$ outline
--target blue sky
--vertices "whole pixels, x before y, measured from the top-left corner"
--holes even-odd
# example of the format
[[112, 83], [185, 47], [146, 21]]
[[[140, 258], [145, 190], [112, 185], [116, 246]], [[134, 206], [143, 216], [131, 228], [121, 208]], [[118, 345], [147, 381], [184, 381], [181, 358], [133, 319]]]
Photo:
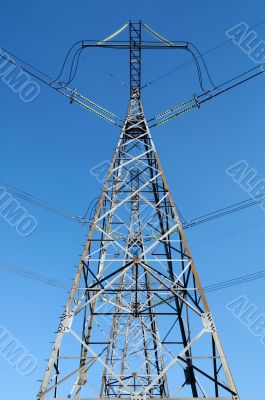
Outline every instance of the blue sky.
[[[102, 39], [129, 20], [142, 20], [169, 39], [191, 41], [203, 52], [224, 42], [227, 30], [242, 21], [252, 26], [263, 20], [265, 5], [261, 2], [252, 3], [239, 1], [205, 2], [146, 1], [78, 2], [48, 0], [44, 2], [9, 0], [0, 1], [0, 45], [55, 78], [70, 46], [79, 39]], [[120, 131], [68, 101], [47, 87], [41, 87], [40, 95], [34, 102], [26, 104], [0, 80], [2, 141], [0, 158], [1, 168], [0, 180], [67, 209], [75, 215], [83, 215], [92, 199], [99, 195], [101, 186], [89, 172], [92, 167], [111, 158]], [[155, 129], [153, 135], [175, 202], [187, 220], [246, 198], [249, 196], [224, 171], [239, 160], [246, 160], [252, 168], [256, 169], [260, 178], [265, 178], [264, 154], [264, 78], [260, 77], [169, 123]], [[0, 397], [9, 400], [19, 398], [34, 398], [48, 358], [60, 314], [67, 295], [63, 289], [52, 287], [0, 269], [0, 280], [2, 309], [0, 322], [38, 359], [37, 369], [30, 376], [22, 377], [1, 357]], [[210, 284], [265, 269], [265, 213], [257, 206], [234, 215], [190, 229], [187, 236], [204, 285]], [[38, 220], [38, 230], [28, 238], [22, 238], [4, 220], [0, 218], [1, 245], [0, 260], [47, 275], [69, 284], [85, 241], [86, 229], [29, 203], [21, 203]], [[265, 350], [260, 341], [225, 308], [226, 303], [243, 294], [256, 306], [259, 314], [265, 313], [263, 297], [264, 281], [260, 280], [208, 294], [208, 297], [242, 400], [259, 397], [262, 389]], [[124, 117], [128, 101], [128, 59], [126, 55], [95, 50], [85, 54], [81, 61], [75, 85], [80, 92]], [[200, 92], [194, 66], [190, 64], [156, 82], [143, 92], [144, 109], [149, 117]], [[253, 61], [230, 41], [204, 57], [215, 82], [220, 83], [253, 66]], [[143, 81], [148, 82], [183, 64], [189, 57], [182, 52], [166, 54], [162, 53], [143, 55]], [[254, 29], [260, 40], [265, 40], [265, 22]]]

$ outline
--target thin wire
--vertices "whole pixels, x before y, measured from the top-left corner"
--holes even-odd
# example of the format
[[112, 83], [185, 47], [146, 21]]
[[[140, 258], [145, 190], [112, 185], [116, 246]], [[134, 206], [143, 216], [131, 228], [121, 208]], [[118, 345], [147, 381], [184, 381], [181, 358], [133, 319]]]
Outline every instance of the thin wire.
[[186, 50], [190, 53], [191, 53], [192, 56], [194, 60], [198, 75], [199, 81], [200, 86], [202, 91], [204, 92], [206, 91], [203, 86], [203, 82], [201, 70], [199, 63], [196, 56], [193, 52], [192, 50], [187, 48]]
[[256, 196], [252, 199], [248, 199], [220, 209], [201, 216], [193, 219], [190, 221], [185, 221], [182, 228], [186, 229], [206, 222], [225, 216], [242, 210], [242, 209], [250, 207], [254, 205], [259, 204], [265, 201], [265, 196], [264, 194]]
[[[94, 107], [103, 109], [103, 108], [83, 96], [79, 95], [79, 93], [75, 92], [67, 87], [62, 86], [58, 81], [60, 87], [52, 86], [54, 85], [43, 78], [30, 71], [24, 67], [18, 64], [14, 61], [0, 53], [0, 57], [6, 60], [11, 64], [16, 66], [27, 73], [51, 88], [78, 104], [82, 107], [86, 109], [95, 114], [101, 118], [112, 124], [122, 128], [121, 124], [101, 113], [92, 108], [91, 105]], [[88, 104], [86, 104], [76, 98], [76, 97], [80, 97], [80, 98], [85, 100]], [[121, 119], [112, 114], [117, 120], [121, 121]], [[67, 93], [63, 90], [67, 90], [70, 94]], [[111, 113], [107, 111], [107, 115]], [[46, 74], [40, 73], [44, 76]]]
[[57, 82], [58, 82], [63, 73], [65, 67], [69, 56], [70, 56], [70, 54], [73, 49], [77, 44], [82, 43], [82, 41], [78, 40], [80, 41], [78, 41], [72, 45], [70, 49], [68, 51], [63, 62], [61, 69], [58, 76], [55, 79], [52, 83]]
[[225, 234], [219, 235], [210, 239], [202, 241], [203, 242], [191, 243], [190, 245], [193, 247], [195, 247], [203, 245], [217, 240], [225, 238], [232, 235], [237, 234], [244, 231], [260, 226], [265, 225], [265, 221], [263, 221], [258, 223], [246, 226], [242, 228], [232, 231], [229, 232]]
[[[69, 80], [66, 85], [67, 86], [74, 80], [77, 73], [78, 68], [80, 59], [80, 57], [84, 49], [85, 48], [80, 48], [82, 49], [79, 49], [77, 53], [76, 53], [74, 58], [73, 61], [70, 72], [70, 76]], [[72, 73], [73, 67], [76, 55], [77, 55], [78, 52], [78, 54], [76, 62], [75, 70], [72, 76]]]
[[202, 54], [195, 45], [191, 42], [188, 43], [196, 50], [199, 55], [198, 59], [196, 60], [201, 59], [203, 64], [206, 71], [206, 73], [210, 82], [214, 88], [216, 86], [211, 77], [209, 70]]
[[54, 286], [65, 289], [68, 289], [68, 286], [66, 284], [55, 279], [45, 275], [36, 273], [36, 272], [23, 268], [10, 264], [0, 260], [0, 268], [9, 272], [15, 273], [25, 277], [28, 278], [45, 283], [45, 284]]
[[[31, 24], [36, 28], [49, 35], [50, 37], [51, 35], [53, 39], [55, 38], [59, 44], [65, 46], [68, 45], [66, 41], [62, 41], [61, 38], [59, 38], [50, 33], [49, 31], [38, 25], [19, 11], [19, 10], [14, 7], [11, 6], [4, 1], [0, 0], [0, 4], [1, 2], [5, 7], [9, 8], [12, 12], [18, 15], [25, 20]], [[82, 57], [89, 63], [98, 69], [103, 73], [109, 77], [116, 80], [122, 87], [126, 86], [126, 83], [120, 79], [114, 74], [109, 70], [102, 66], [94, 62], [90, 59], [85, 56]]]
[[210, 292], [224, 289], [229, 287], [241, 285], [241, 284], [251, 282], [251, 281], [265, 278], [265, 271], [261, 271], [255, 273], [242, 276], [229, 280], [215, 284], [211, 285], [205, 287], [204, 290], [206, 293]]
[[[31, 270], [26, 269], [0, 260], [0, 269], [23, 276], [24, 277], [38, 281], [43, 283], [67, 290], [69, 287], [63, 282], [57, 280], [48, 276], [41, 274], [39, 274]], [[265, 270], [262, 270], [251, 274], [243, 275], [239, 276], [239, 277], [209, 285], [204, 287], [204, 292], [207, 293], [222, 290], [231, 287], [237, 286], [246, 283], [265, 278]]]
[[[218, 96], [240, 85], [245, 83], [250, 80], [260, 75], [265, 73], [265, 72], [263, 69], [255, 74], [251, 75], [250, 77], [246, 78], [245, 79], [230, 86], [217, 93], [215, 93], [209, 97], [199, 102], [199, 104], [202, 104], [209, 100]], [[265, 63], [260, 64], [260, 68], [261, 67], [265, 65]], [[223, 86], [223, 84], [219, 86], [219, 87]]]
[[[74, 79], [77, 73], [78, 68], [81, 54], [84, 49], [82, 47], [77, 50], [76, 51], [73, 57], [71, 64], [69, 76], [68, 81], [64, 82], [60, 81], [57, 82], [64, 88], [67, 87]], [[75, 67], [76, 68], [74, 68], [74, 64], [76, 64]], [[73, 70], [73, 68], [74, 69], [74, 73]]]
[[[61, 216], [67, 219], [81, 224], [89, 227], [93, 219], [93, 214], [98, 202], [98, 197], [93, 199], [90, 204], [84, 216], [84, 217], [74, 215], [70, 212], [38, 198], [31, 194], [23, 191], [15, 187], [0, 181], [0, 186], [4, 187], [11, 193], [16, 196], [56, 214]], [[187, 229], [196, 226], [234, 213], [242, 210], [249, 207], [259, 204], [265, 201], [265, 195], [258, 195], [258, 196], [239, 202], [233, 204], [216, 210], [211, 212], [192, 219], [188, 221], [181, 216], [183, 223], [183, 229]], [[90, 211], [89, 218], [86, 217]]]
[[45, 73], [41, 71], [27, 62], [17, 56], [8, 50], [4, 48], [2, 48], [3, 51], [9, 55], [10, 55], [14, 58], [21, 62], [35, 71], [44, 76], [48, 79], [52, 81], [54, 79]]
[[26, 201], [34, 204], [53, 213], [54, 213], [67, 219], [81, 224], [87, 226], [91, 225], [90, 224], [90, 220], [74, 215], [68, 211], [38, 198], [29, 193], [23, 191], [19, 189], [7, 184], [3, 182], [0, 182], [1, 186], [6, 188], [6, 190], [15, 196], [19, 197]]
[[[197, 96], [182, 104], [188, 103], [194, 101], [193, 105], [182, 110], [174, 114], [173, 114], [166, 118], [157, 122], [149, 127], [152, 128], [163, 124], [168, 121], [181, 115], [193, 109], [198, 107], [208, 101], [213, 99], [218, 96], [225, 93], [230, 90], [240, 85], [245, 83], [250, 80], [251, 80], [265, 72], [265, 71], [261, 68], [265, 66], [265, 63], [262, 63], [242, 73], [215, 87], [213, 91], [204, 92]], [[257, 69], [260, 68], [260, 71], [227, 87], [222, 89], [226, 84], [234, 81], [241, 77], [242, 77]], [[159, 118], [159, 116], [155, 116], [147, 122], [153, 121]], [[169, 109], [163, 113], [158, 115], [164, 115], [168, 114]], [[179, 107], [177, 106], [172, 109], [176, 109]]]
[[[265, 63], [263, 63], [256, 65], [256, 66], [249, 69], [244, 72], [243, 72], [224, 82], [215, 87], [215, 90], [221, 89], [221, 88], [229, 83], [230, 83], [258, 69], [259, 69], [265, 65]], [[198, 99], [205, 95], [203, 93], [195, 97]], [[255, 74], [253, 75], [252, 75], [246, 80], [254, 78], [257, 75]], [[241, 80], [238, 84], [244, 83], [245, 81], [244, 79], [242, 82]], [[263, 73], [265, 71], [259, 71], [261, 72], [257, 74]], [[232, 89], [235, 86], [231, 86]], [[228, 90], [230, 88], [229, 86]]]
[[[151, 81], [150, 81], [143, 85], [143, 88], [149, 87], [155, 83], [161, 80], [174, 73], [178, 70], [192, 63], [193, 61], [194, 60], [190, 60], [174, 68], [163, 74]], [[221, 43], [212, 47], [201, 54], [204, 56], [213, 52], [223, 46], [231, 42], [232, 39], [229, 38]], [[250, 30], [255, 28], [265, 23], [265, 20], [263, 20], [255, 24], [249, 28]]]
[[[97, 197], [95, 198], [91, 201], [85, 214], [83, 218], [85, 219], [89, 219], [87, 220], [92, 221], [94, 214], [94, 210], [96, 209], [98, 202], [100, 198], [101, 197]], [[88, 216], [89, 213], [89, 218]]]

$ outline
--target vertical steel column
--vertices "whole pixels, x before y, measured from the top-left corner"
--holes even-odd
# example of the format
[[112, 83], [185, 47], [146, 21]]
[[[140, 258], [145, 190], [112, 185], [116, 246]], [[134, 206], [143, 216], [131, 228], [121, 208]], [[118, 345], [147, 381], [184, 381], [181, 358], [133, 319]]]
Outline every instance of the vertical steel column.
[[130, 99], [134, 94], [140, 97], [141, 87], [141, 45], [142, 25], [141, 21], [137, 22], [129, 22], [130, 44]]

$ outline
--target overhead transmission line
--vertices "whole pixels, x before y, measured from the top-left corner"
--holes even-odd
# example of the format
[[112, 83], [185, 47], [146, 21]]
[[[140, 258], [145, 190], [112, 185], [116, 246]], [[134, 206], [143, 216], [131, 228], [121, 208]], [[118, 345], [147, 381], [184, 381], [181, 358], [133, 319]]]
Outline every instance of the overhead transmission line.
[[256, 280], [262, 279], [265, 278], [265, 270], [264, 270], [250, 274], [240, 276], [236, 278], [217, 283], [215, 284], [209, 285], [204, 288], [205, 292], [210, 292], [224, 289], [229, 287], [236, 286]]
[[[57, 280], [46, 275], [40, 274], [28, 269], [23, 268], [6, 262], [1, 260], [0, 261], [0, 269], [13, 273], [20, 275], [29, 279], [32, 279], [49, 285], [68, 290], [69, 288], [65, 283]], [[249, 274], [239, 276], [239, 277], [209, 285], [205, 286], [204, 289], [205, 292], [211, 292], [221, 290], [257, 280], [265, 278], [265, 269], [257, 272]]]
[[[239, 276], [239, 277], [221, 282], [215, 284], [209, 285], [204, 287], [204, 293], [208, 293], [225, 289], [231, 287], [237, 286], [246, 283], [256, 280], [257, 280], [265, 278], [265, 270], [257, 272], [251, 274]], [[164, 300], [171, 301], [175, 301], [175, 296], [171, 295], [166, 298], [155, 303], [155, 305], [163, 304]]]
[[[184, 50], [188, 51], [192, 54], [197, 70], [200, 86], [202, 90], [202, 93], [198, 95], [194, 95], [191, 99], [185, 101], [159, 114], [148, 120], [148, 124], [151, 122], [150, 128], [163, 124], [195, 108], [200, 108], [201, 105], [214, 98], [264, 73], [264, 69], [265, 63], [261, 63], [250, 69], [241, 73], [230, 79], [216, 86], [213, 82], [206, 64], [202, 55], [196, 47], [191, 42], [177, 41], [170, 41], [150, 28], [147, 24], [143, 23], [142, 25], [145, 29], [148, 32], [158, 40], [158, 42], [154, 44], [147, 41], [141, 44], [141, 49], [171, 49]], [[130, 42], [124, 41], [112, 42], [109, 40], [116, 36], [128, 26], [127, 24], [111, 36], [105, 39], [104, 43], [102, 42], [93, 43], [93, 41], [84, 41], [82, 44], [83, 47], [97, 47], [119, 49], [130, 49]], [[205, 90], [202, 78], [202, 70], [198, 60], [200, 60], [209, 80], [211, 84], [211, 89]]]
[[226, 216], [242, 210], [249, 207], [265, 202], [265, 194], [263, 194], [252, 198], [235, 203], [231, 205], [214, 211], [190, 220], [191, 221], [184, 221], [183, 224], [183, 228], [186, 229], [202, 224], [212, 220]]
[[227, 238], [229, 236], [240, 233], [244, 231], [265, 225], [265, 218], [263, 221], [253, 224], [245, 226], [241, 228], [216, 236], [210, 238], [199, 242], [191, 243], [190, 244], [192, 248], [199, 246], [221, 239]]
[[[151, 81], [147, 82], [143, 84], [142, 89], [149, 87], [155, 83], [161, 80], [174, 73], [180, 69], [190, 64], [195, 60], [191, 59], [186, 62], [182, 64], [177, 66], [174, 68], [167, 71]], [[201, 56], [205, 56], [213, 52], [223, 46], [231, 42], [232, 40], [233, 39], [229, 38], [201, 53]], [[252, 30], [265, 23], [265, 19], [249, 27], [249, 30]], [[200, 56], [200, 54], [198, 58], [199, 60]]]
[[[73, 222], [75, 222], [86, 226], [90, 226], [92, 215], [97, 203], [98, 198], [93, 199], [90, 204], [85, 216], [78, 216], [74, 215], [69, 211], [55, 205], [39, 198], [27, 192], [21, 190], [13, 186], [7, 184], [3, 182], [0, 182], [0, 186], [5, 188], [8, 192], [17, 197], [31, 203], [36, 205], [44, 209], [60, 216]], [[89, 215], [89, 217], [86, 216]]]
[[[10, 10], [11, 11], [16, 14], [21, 18], [22, 18], [44, 33], [50, 37], [52, 37], [53, 41], [55, 38], [57, 42], [61, 45], [66, 46], [67, 42], [61, 38], [56, 36], [55, 35], [50, 33], [47, 29], [42, 26], [38, 25], [35, 21], [31, 20], [28, 16], [24, 15], [21, 11], [2, 0], [0, 0], [0, 3]], [[82, 58], [86, 60], [91, 65], [99, 70], [107, 76], [113, 79], [123, 87], [127, 86], [127, 84], [106, 67], [94, 62], [94, 61], [89, 58], [85, 57], [87, 56], [82, 55]]]
[[[125, 121], [110, 111], [82, 95], [77, 92], [76, 89], [70, 89], [67, 85], [72, 82], [77, 72], [80, 56], [84, 48], [91, 48], [96, 47], [118, 49], [130, 49], [130, 42], [126, 41], [114, 41], [113, 39], [128, 27], [128, 23], [111, 35], [100, 41], [82, 40], [75, 43], [68, 52], [60, 72], [56, 79], [51, 79], [48, 75], [43, 73], [39, 70], [12, 54], [13, 58], [19, 60], [23, 65], [19, 64], [7, 55], [11, 53], [6, 50], [7, 54], [0, 54], [0, 57], [12, 64], [20, 68], [35, 78], [68, 98], [72, 104], [74, 102], [82, 107], [102, 118], [110, 123], [122, 128]], [[163, 124], [195, 108], [199, 108], [204, 103], [238, 86], [247, 82], [264, 73], [264, 69], [265, 63], [261, 63], [250, 69], [222, 83], [217, 86], [214, 84], [202, 55], [194, 45], [190, 42], [170, 41], [152, 30], [147, 24], [143, 23], [143, 27], [153, 36], [159, 41], [155, 42], [145, 41], [142, 44], [142, 49], [175, 49], [188, 51], [192, 54], [197, 70], [202, 93], [191, 98], [149, 119], [150, 128]], [[70, 67], [70, 73], [67, 82], [61, 81], [62, 74], [73, 49], [74, 52]], [[202, 77], [202, 70], [198, 60], [200, 60], [210, 82], [212, 87], [208, 90], [204, 89]]]
[[264, 74], [265, 63], [261, 63], [250, 69], [236, 76], [217, 86], [213, 89], [207, 92], [202, 93], [169, 109], [163, 112], [148, 120], [148, 123], [151, 123], [150, 128], [158, 126], [167, 122], [172, 119], [177, 117], [193, 109], [198, 108], [203, 104], [208, 101], [213, 99], [218, 96], [227, 92], [234, 88], [251, 80], [260, 75]]
[[[161, 113], [160, 113], [148, 120], [151, 128], [161, 125], [193, 109], [198, 108], [207, 101], [214, 99], [214, 98], [231, 90], [236, 87], [249, 81], [264, 73], [265, 63], [261, 63], [250, 69], [214, 87], [210, 90], [205, 91], [199, 95], [195, 95], [191, 98]], [[74, 102], [108, 122], [122, 128], [123, 120], [110, 111], [77, 92], [75, 89], [71, 89], [61, 82], [52, 79], [34, 67], [23, 61], [23, 63], [31, 68], [34, 72], [11, 59], [7, 56], [0, 54], [0, 58], [4, 59], [11, 64], [16, 66], [43, 83], [69, 99], [71, 103]], [[17, 58], [13, 53], [12, 57]], [[8, 53], [8, 49], [3, 51]]]
[[[21, 190], [15, 187], [0, 181], [0, 186], [5, 188], [8, 192], [15, 196], [40, 207], [69, 220], [83, 225], [89, 227], [92, 223], [95, 211], [98, 201], [98, 197], [92, 200], [84, 216], [77, 216], [70, 212], [62, 208], [52, 204], [37, 197], [27, 192]], [[188, 229], [195, 226], [220, 218], [237, 212], [242, 210], [256, 205], [265, 202], [265, 193], [249, 199], [234, 203], [230, 205], [202, 215], [192, 219], [188, 220], [182, 220], [182, 225], [183, 229]]]
[[216, 85], [214, 84], [211, 76], [203, 56], [198, 49], [193, 43], [186, 41], [183, 45], [178, 47], [178, 44], [174, 41], [170, 41], [159, 34], [152, 29], [147, 24], [143, 23], [143, 27], [155, 38], [164, 43], [169, 47], [166, 47], [166, 48], [170, 47], [171, 48], [183, 49], [189, 52], [192, 56], [192, 61], [194, 61], [195, 65], [196, 66], [199, 79], [199, 83], [202, 90], [202, 91], [206, 91], [205, 90], [203, 86], [202, 72], [201, 67], [199, 61], [202, 61], [202, 65], [210, 82], [213, 88]]
[[41, 274], [39, 274], [33, 271], [20, 267], [10, 264], [0, 260], [0, 268], [9, 272], [17, 274], [25, 277], [31, 279], [41, 282], [46, 283], [44, 284], [55, 286], [64, 289], [68, 289], [68, 286], [62, 282], [48, 276]]
[[4, 52], [11, 55], [14, 59], [18, 59], [22, 64], [26, 64], [27, 68], [13, 60], [7, 55], [0, 53], [0, 58], [4, 59], [9, 63], [19, 68], [37, 80], [48, 86], [52, 89], [66, 97], [70, 100], [70, 103], [75, 103], [86, 109], [88, 111], [95, 114], [99, 117], [105, 120], [110, 123], [115, 125], [121, 128], [123, 127], [123, 120], [110, 111], [77, 92], [76, 89], [71, 89], [64, 84], [53, 79], [46, 74], [42, 72], [38, 69], [32, 66], [28, 63], [19, 58], [5, 49], [3, 49]]

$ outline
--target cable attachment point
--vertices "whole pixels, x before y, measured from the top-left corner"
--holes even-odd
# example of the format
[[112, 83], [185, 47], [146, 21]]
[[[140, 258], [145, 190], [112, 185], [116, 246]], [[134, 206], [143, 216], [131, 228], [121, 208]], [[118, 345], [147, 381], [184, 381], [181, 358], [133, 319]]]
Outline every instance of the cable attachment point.
[[77, 92], [75, 87], [72, 91], [72, 93], [70, 97], [70, 104], [71, 104], [75, 101]]
[[198, 98], [196, 94], [194, 94], [193, 98], [196, 105], [199, 110], [200, 108], [200, 101], [199, 103]]

